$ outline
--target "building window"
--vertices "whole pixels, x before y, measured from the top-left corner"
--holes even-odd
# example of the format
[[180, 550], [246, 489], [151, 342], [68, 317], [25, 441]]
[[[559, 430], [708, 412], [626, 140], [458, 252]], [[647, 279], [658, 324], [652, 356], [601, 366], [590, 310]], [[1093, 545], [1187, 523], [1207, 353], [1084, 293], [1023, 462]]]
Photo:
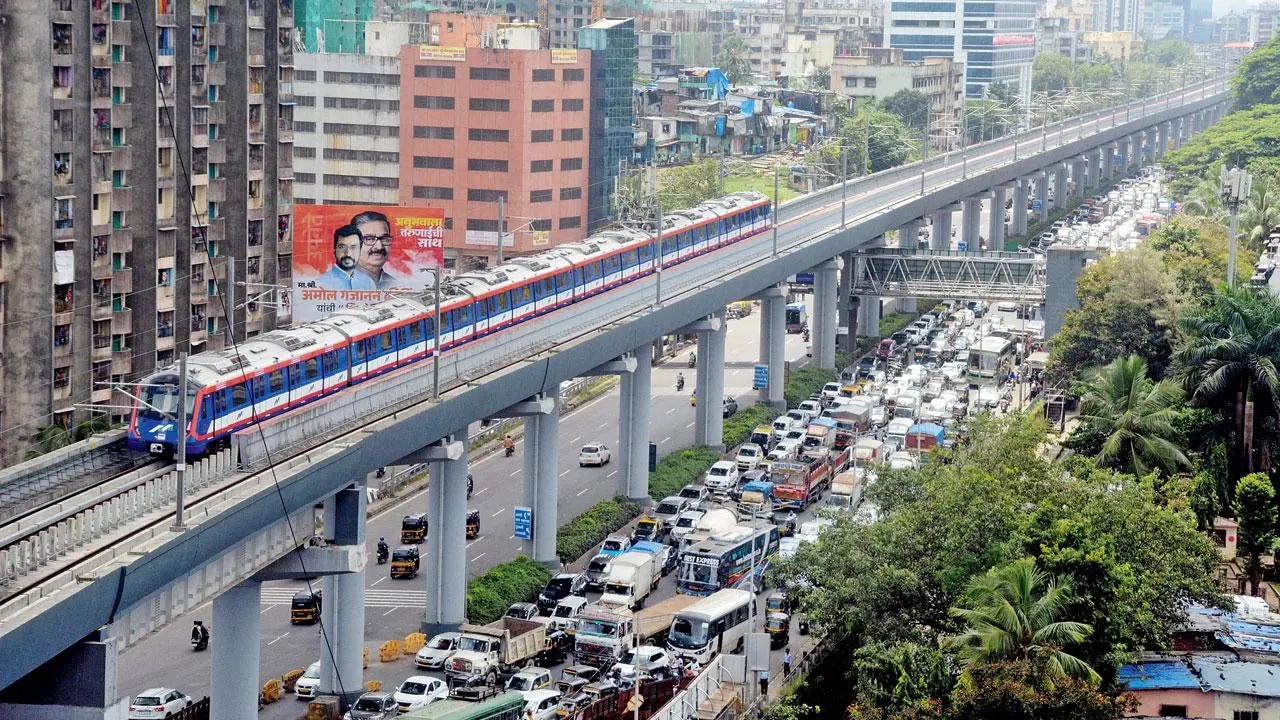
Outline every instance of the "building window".
[[873, 77], [868, 77], [864, 79], [864, 87], [869, 88], [875, 88], [877, 85], [877, 79]]
[[315, 133], [316, 123], [312, 122], [299, 121], [295, 121], [294, 126], [294, 130], [299, 133]]
[[549, 232], [552, 228], [552, 224], [550, 219], [544, 219], [538, 219], [531, 222], [530, 227], [533, 231], [542, 232]]
[[414, 95], [414, 108], [427, 109], [452, 110], [455, 108], [455, 98], [451, 96], [430, 96]]
[[561, 141], [579, 141], [583, 139], [583, 129], [579, 128], [569, 128], [561, 130]]
[[507, 160], [487, 159], [473, 158], [468, 160], [468, 170], [478, 171], [501, 172], [508, 172], [509, 164]]
[[1259, 711], [1253, 711], [1235, 710], [1233, 713], [1233, 720], [1259, 720]]
[[399, 185], [397, 177], [371, 177], [367, 175], [324, 174], [323, 179], [323, 184], [330, 186], [357, 187], [375, 187], [391, 189], [397, 189]]
[[[326, 97], [324, 101], [324, 108], [339, 109], [368, 110], [375, 112], [399, 112], [399, 100], [381, 100], [366, 98]], [[415, 96], [415, 103], [417, 98], [422, 96]]]
[[552, 200], [553, 192], [549, 189], [544, 190], [534, 190], [530, 192], [530, 202], [533, 203], [549, 202]]
[[485, 80], [510, 81], [510, 70], [506, 68], [472, 67], [469, 70], [469, 79], [474, 80]]
[[568, 188], [561, 188], [559, 194], [560, 200], [571, 200], [580, 199], [582, 196], [582, 191], [581, 187], [570, 187]]
[[294, 178], [297, 183], [306, 184], [314, 184], [316, 177], [315, 173], [295, 172]]
[[532, 82], [541, 82], [554, 81], [555, 77], [555, 73], [554, 69], [534, 69], [532, 72]]
[[547, 130], [535, 130], [531, 132], [531, 143], [537, 143], [552, 142], [554, 139], [554, 131], [549, 129]]
[[566, 69], [562, 71], [562, 80], [567, 81], [580, 81], [584, 80], [585, 74], [583, 69]]
[[436, 156], [414, 156], [412, 165], [416, 168], [445, 169], [453, 169], [454, 165], [454, 161], [452, 157]]
[[1184, 705], [1161, 705], [1158, 714], [1161, 717], [1187, 717], [1187, 707]]
[[415, 139], [441, 139], [450, 140], [454, 139], [454, 129], [451, 127], [427, 126], [414, 126], [413, 135]]
[[296, 70], [294, 76], [296, 81], [305, 82], [312, 82], [316, 80], [316, 72], [312, 70]]
[[395, 126], [370, 125], [338, 123], [323, 123], [323, 129], [326, 134], [335, 135], [357, 135], [375, 137], [396, 138], [399, 134], [399, 128]]
[[570, 217], [564, 217], [560, 218], [559, 225], [559, 229], [573, 229], [581, 227], [581, 216], [572, 216]]
[[357, 85], [400, 86], [400, 78], [398, 74], [370, 73], [331, 71], [325, 71], [322, 79], [326, 83], [337, 83]]
[[532, 100], [532, 112], [536, 113], [543, 112], [554, 112], [554, 100], [548, 99], [542, 100]]
[[584, 101], [581, 99], [562, 99], [561, 106], [562, 111], [582, 111], [584, 108]]
[[423, 65], [417, 65], [415, 68], [415, 77], [424, 78], [430, 78], [451, 79], [455, 78], [455, 68], [451, 66]]
[[466, 227], [467, 231], [496, 232], [498, 229], [498, 221], [495, 219], [488, 219], [468, 218]]
[[359, 150], [344, 148], [324, 148], [323, 153], [323, 158], [329, 160], [359, 161], [381, 163], [399, 163], [399, 153], [394, 151], [381, 151]]
[[510, 101], [506, 99], [496, 98], [469, 98], [469, 109], [473, 111], [485, 111], [508, 112]]
[[561, 160], [560, 168], [562, 171], [581, 170], [583, 166], [583, 159], [579, 157], [577, 158], [565, 158]]
[[481, 128], [471, 128], [468, 132], [468, 139], [472, 141], [495, 142], [509, 142], [509, 132], [504, 130]]
[[553, 170], [553, 160], [535, 160], [530, 162], [530, 172], [532, 173], [549, 172]]
[[453, 189], [448, 187], [426, 186], [414, 186], [412, 195], [416, 199], [453, 200]]
[[467, 192], [467, 197], [468, 201], [479, 202], [497, 202], [500, 198], [504, 200], [508, 197], [507, 191], [503, 190], [469, 188]]

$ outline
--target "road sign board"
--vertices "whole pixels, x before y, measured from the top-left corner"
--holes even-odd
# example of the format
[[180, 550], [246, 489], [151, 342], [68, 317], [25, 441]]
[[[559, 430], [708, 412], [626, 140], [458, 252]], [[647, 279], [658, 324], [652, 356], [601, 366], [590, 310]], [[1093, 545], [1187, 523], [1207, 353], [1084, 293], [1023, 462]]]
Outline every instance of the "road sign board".
[[532, 540], [533, 526], [533, 516], [532, 509], [528, 507], [520, 507], [518, 506], [514, 508], [514, 534], [516, 539], [527, 540]]
[[966, 251], [968, 246], [966, 241], [961, 240], [957, 242], [956, 246], [958, 251]]
[[754, 366], [753, 385], [753, 389], [760, 389], [768, 387], [769, 373], [768, 365], [764, 364], [757, 364]]

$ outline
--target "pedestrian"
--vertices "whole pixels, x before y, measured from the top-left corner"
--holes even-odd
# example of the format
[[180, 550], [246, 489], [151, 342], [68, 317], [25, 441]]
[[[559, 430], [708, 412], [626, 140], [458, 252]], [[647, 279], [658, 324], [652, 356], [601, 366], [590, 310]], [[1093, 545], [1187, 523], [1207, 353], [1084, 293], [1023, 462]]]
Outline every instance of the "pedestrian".
[[760, 696], [768, 697], [769, 673], [767, 670], [761, 670], [759, 673], [759, 680]]
[[784, 678], [790, 676], [792, 664], [792, 655], [788, 646], [785, 650], [783, 661]]

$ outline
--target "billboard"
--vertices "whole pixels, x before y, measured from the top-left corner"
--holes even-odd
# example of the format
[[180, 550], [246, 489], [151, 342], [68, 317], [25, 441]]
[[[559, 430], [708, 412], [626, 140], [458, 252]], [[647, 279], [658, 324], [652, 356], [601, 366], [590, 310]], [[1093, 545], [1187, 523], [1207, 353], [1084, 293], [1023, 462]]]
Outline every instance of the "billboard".
[[443, 208], [384, 206], [334, 205], [295, 205], [292, 301], [294, 322], [305, 322], [320, 319], [338, 310], [364, 307], [387, 298], [398, 292], [422, 291], [433, 286], [436, 274], [443, 264], [444, 213]]

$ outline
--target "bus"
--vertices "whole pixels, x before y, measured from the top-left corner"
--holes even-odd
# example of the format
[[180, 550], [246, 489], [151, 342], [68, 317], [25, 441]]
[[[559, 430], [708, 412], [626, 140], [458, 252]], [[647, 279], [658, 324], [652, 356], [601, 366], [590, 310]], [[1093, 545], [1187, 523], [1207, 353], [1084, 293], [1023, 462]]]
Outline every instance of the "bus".
[[744, 586], [750, 589], [756, 586], [777, 554], [779, 545], [778, 527], [770, 523], [759, 522], [745, 525], [738, 525], [688, 547], [681, 557], [676, 590], [683, 594], [707, 596], [722, 589]]
[[1013, 366], [1016, 353], [1016, 343], [1008, 337], [995, 334], [990, 334], [980, 339], [978, 343], [970, 348], [968, 359], [968, 380], [971, 387], [997, 387], [1002, 384]]
[[425, 707], [419, 708], [399, 717], [409, 720], [523, 720], [525, 700], [520, 692], [509, 691], [490, 699], [478, 702], [451, 699], [437, 701]]
[[789, 304], [785, 306], [785, 331], [792, 334], [801, 333], [807, 326], [808, 317], [806, 307], [804, 303], [798, 302]]
[[677, 656], [705, 665], [719, 652], [737, 651], [742, 648], [746, 634], [752, 629], [755, 612], [755, 593], [737, 589], [723, 589], [683, 610], [676, 612], [669, 626], [667, 636], [667, 648]]

